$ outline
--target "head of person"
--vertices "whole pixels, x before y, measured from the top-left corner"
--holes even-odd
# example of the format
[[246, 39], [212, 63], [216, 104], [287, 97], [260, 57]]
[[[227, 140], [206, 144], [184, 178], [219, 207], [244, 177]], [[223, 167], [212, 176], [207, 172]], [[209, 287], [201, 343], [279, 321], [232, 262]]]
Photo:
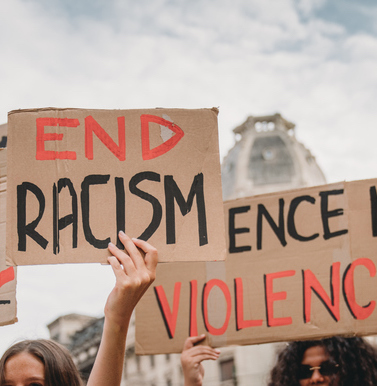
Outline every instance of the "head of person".
[[8, 349], [3, 355], [0, 361], [0, 386], [15, 385], [30, 386], [28, 385], [39, 386], [83, 386], [77, 369], [68, 350], [62, 346], [52, 341], [41, 339], [39, 340], [27, 340], [17, 343]]
[[334, 386], [350, 386], [363, 385], [367, 386], [377, 385], [377, 352], [375, 348], [362, 338], [354, 337], [350, 338], [336, 337], [321, 340], [299, 341], [288, 344], [287, 347], [280, 352], [277, 362], [271, 372], [269, 386], [307, 386], [311, 385]]

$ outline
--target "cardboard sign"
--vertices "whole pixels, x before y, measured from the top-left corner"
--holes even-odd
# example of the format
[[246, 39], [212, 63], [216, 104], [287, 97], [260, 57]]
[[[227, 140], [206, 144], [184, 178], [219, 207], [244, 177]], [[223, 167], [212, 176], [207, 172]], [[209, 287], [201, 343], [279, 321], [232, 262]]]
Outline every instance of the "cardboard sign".
[[136, 316], [136, 351], [141, 354], [155, 354], [181, 352], [186, 337], [206, 333], [210, 345], [217, 347], [235, 344], [240, 345], [314, 338], [336, 335], [367, 335], [377, 333], [377, 279], [376, 275], [377, 257], [377, 179], [373, 179], [283, 192], [225, 202], [228, 254], [226, 262], [170, 263], [159, 265], [156, 280], [138, 305]]
[[6, 149], [0, 149], [0, 326], [14, 323], [17, 321], [16, 314], [16, 275], [15, 268], [6, 266], [5, 244], [6, 230], [6, 183]]
[[117, 238], [118, 231], [123, 230], [131, 236], [147, 240], [159, 250], [159, 261], [223, 260], [226, 255], [224, 231], [216, 109], [185, 110], [181, 109], [116, 110], [48, 109], [12, 111], [8, 117], [8, 168], [7, 257], [9, 264], [21, 265], [90, 262], [106, 262], [108, 254], [107, 247], [110, 241], [123, 247]]

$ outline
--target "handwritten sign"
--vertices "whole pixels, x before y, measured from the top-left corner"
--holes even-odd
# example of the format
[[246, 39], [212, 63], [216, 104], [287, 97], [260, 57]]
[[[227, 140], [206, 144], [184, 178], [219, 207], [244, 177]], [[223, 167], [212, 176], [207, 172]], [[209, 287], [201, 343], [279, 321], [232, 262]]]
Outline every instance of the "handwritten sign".
[[107, 246], [110, 241], [122, 246], [116, 236], [122, 229], [131, 236], [147, 240], [159, 249], [160, 261], [224, 260], [226, 252], [223, 217], [216, 109], [185, 110], [181, 109], [115, 110], [48, 109], [12, 111], [8, 115], [8, 174], [7, 255], [8, 263], [15, 265], [87, 262], [105, 262], [108, 255]]
[[6, 266], [5, 244], [6, 224], [6, 149], [0, 149], [0, 326], [14, 323], [17, 321], [16, 314], [16, 277], [15, 268]]
[[[377, 333], [377, 279], [376, 275], [377, 257], [377, 179], [335, 184], [259, 196], [225, 202], [228, 256], [225, 262], [194, 262], [159, 265], [157, 273], [157, 280], [146, 294], [137, 308], [136, 319], [136, 349], [139, 354], [152, 354], [181, 352], [186, 336], [206, 333], [210, 344], [215, 347], [235, 344], [240, 345], [323, 337], [337, 334], [350, 335], [367, 335]], [[153, 327], [147, 322], [154, 320]]]

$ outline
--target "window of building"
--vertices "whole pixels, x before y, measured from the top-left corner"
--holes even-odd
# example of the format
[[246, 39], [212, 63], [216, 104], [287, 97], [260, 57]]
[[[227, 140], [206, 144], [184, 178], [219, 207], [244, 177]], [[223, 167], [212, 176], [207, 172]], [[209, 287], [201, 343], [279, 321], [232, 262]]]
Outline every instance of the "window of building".
[[233, 358], [229, 358], [229, 359], [221, 361], [220, 364], [221, 380], [222, 382], [231, 380], [235, 379], [235, 371], [234, 360]]
[[128, 360], [125, 358], [123, 365], [123, 375], [125, 379], [127, 379], [128, 373], [128, 365], [127, 367]]
[[141, 369], [140, 356], [136, 355], [135, 357], [136, 361], [137, 370], [139, 373]]

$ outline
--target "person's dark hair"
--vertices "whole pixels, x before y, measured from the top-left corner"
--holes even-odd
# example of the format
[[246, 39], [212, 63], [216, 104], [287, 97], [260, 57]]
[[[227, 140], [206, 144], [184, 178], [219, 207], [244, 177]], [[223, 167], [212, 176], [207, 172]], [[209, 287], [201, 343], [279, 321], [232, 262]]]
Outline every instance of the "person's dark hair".
[[334, 337], [320, 340], [302, 341], [293, 342], [280, 352], [276, 363], [270, 374], [270, 380], [267, 386], [294, 386], [299, 385], [298, 374], [300, 365], [305, 352], [309, 347], [321, 346], [325, 349], [331, 359], [339, 365], [339, 371], [338, 376], [340, 386], [370, 386], [377, 385], [377, 351], [373, 346], [363, 339], [358, 337], [345, 338], [341, 337]]
[[66, 348], [50, 340], [38, 339], [40, 340], [27, 340], [19, 342], [12, 346], [5, 352], [0, 360], [0, 386], [4, 385], [5, 377], [5, 365], [8, 359], [22, 352], [26, 352], [36, 357], [44, 364], [45, 374], [45, 386], [82, 386], [81, 378], [69, 352]]

